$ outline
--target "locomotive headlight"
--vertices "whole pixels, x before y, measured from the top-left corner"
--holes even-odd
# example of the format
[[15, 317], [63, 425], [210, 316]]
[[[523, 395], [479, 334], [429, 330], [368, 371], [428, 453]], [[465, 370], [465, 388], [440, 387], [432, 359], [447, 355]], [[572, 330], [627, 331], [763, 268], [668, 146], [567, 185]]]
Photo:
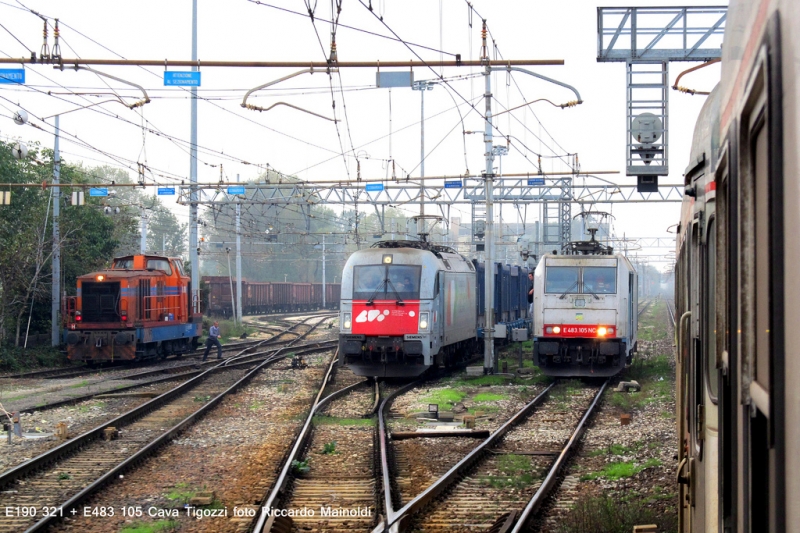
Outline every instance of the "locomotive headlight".
[[546, 333], [551, 334], [553, 333], [553, 328], [551, 327], [547, 327], [545, 330]]
[[347, 312], [343, 313], [342, 325], [344, 330], [350, 330], [352, 325], [351, 318], [351, 313]]
[[419, 322], [418, 326], [420, 331], [425, 330], [427, 330], [429, 326], [429, 313], [427, 312], [421, 312], [419, 318]]
[[96, 280], [99, 282], [101, 282], [105, 280], [105, 276], [101, 274], [96, 276]]
[[597, 331], [598, 336], [605, 336], [607, 333], [607, 328], [603, 327], [599, 327]]
[[558, 326], [554, 326], [553, 329], [553, 333], [555, 334], [559, 334], [561, 330], [562, 329]]
[[613, 335], [614, 333], [614, 328], [609, 327], [607, 330], [608, 335]]

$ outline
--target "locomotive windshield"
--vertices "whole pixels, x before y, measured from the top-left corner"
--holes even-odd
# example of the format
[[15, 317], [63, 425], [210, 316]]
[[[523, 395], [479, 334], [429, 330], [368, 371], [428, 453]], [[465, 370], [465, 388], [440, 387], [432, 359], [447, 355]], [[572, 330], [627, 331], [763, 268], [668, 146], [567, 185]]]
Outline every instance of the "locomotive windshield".
[[616, 267], [585, 267], [583, 270], [583, 288], [582, 292], [586, 293], [603, 294], [612, 294], [616, 293]]
[[546, 279], [545, 292], [550, 293], [579, 293], [579, 281], [580, 267], [554, 266], [548, 266], [546, 270]]
[[131, 256], [126, 258], [122, 258], [114, 261], [113, 269], [133, 269], [133, 259]]
[[421, 272], [421, 267], [412, 265], [362, 265], [354, 267], [353, 290], [353, 299], [394, 299], [398, 297], [402, 299], [419, 299], [419, 288]]
[[616, 267], [584, 267], [558, 266], [548, 266], [546, 271], [545, 293], [570, 294], [616, 294]]

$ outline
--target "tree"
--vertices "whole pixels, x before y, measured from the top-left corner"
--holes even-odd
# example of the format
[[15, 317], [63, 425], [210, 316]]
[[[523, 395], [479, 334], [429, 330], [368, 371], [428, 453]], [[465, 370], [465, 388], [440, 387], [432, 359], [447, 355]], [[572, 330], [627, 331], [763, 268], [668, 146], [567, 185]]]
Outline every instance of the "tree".
[[188, 223], [181, 224], [175, 214], [162, 204], [155, 196], [153, 199], [146, 200], [148, 206], [154, 202], [154, 206], [150, 211], [147, 229], [147, 250], [151, 252], [159, 252], [172, 257], [180, 257], [186, 253], [186, 243]]

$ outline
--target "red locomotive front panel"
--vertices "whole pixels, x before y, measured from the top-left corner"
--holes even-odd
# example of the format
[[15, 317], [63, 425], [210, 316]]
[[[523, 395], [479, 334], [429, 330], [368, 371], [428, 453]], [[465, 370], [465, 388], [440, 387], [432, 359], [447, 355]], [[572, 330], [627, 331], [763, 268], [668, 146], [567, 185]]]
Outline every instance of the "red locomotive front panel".
[[372, 305], [367, 305], [367, 300], [354, 300], [352, 304], [352, 333], [373, 336], [401, 336], [405, 334], [418, 334], [419, 314], [420, 300], [410, 301], [406, 300], [399, 306], [395, 300], [374, 300]]

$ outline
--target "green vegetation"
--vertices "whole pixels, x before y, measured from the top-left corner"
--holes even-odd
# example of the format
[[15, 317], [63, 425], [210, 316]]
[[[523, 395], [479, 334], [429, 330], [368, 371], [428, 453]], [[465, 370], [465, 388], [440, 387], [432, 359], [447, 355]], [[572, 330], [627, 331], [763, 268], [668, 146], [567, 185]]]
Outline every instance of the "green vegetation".
[[422, 402], [430, 404], [438, 404], [441, 411], [451, 409], [455, 403], [462, 401], [467, 395], [465, 392], [459, 390], [449, 389], [440, 389], [431, 392], [429, 395], [421, 400]]
[[472, 398], [473, 401], [478, 402], [485, 402], [498, 401], [507, 399], [507, 396], [503, 394], [487, 393], [479, 393]]
[[332, 442], [325, 443], [323, 447], [322, 453], [324, 454], [328, 454], [328, 455], [336, 453], [336, 449], [337, 445], [336, 441], [330, 441]]
[[537, 476], [533, 470], [530, 457], [526, 456], [511, 454], [498, 456], [498, 465], [499, 475], [482, 476], [480, 479], [483, 484], [496, 488], [522, 488], [531, 484], [536, 480]]
[[150, 523], [140, 522], [125, 526], [119, 530], [119, 533], [165, 533], [177, 531], [180, 527], [180, 522], [176, 520], [162, 520], [160, 521]]
[[203, 322], [203, 332], [205, 336], [201, 338], [202, 343], [207, 336], [209, 329], [215, 320], [219, 320], [220, 336], [221, 340], [238, 340], [243, 334], [247, 333], [248, 336], [252, 334], [256, 331], [255, 329], [246, 324], [237, 324], [235, 321], [227, 319], [215, 319], [204, 317]]
[[82, 405], [78, 407], [79, 412], [84, 413], [88, 412], [92, 409], [95, 408], [102, 409], [106, 406], [105, 402], [101, 401], [98, 401], [91, 404], [86, 405]]
[[557, 533], [630, 533], [635, 525], [642, 524], [657, 524], [661, 532], [673, 532], [677, 530], [676, 515], [662, 516], [647, 505], [648, 501], [638, 501], [633, 499], [621, 501], [613, 496], [602, 496], [600, 497], [585, 497], [579, 500], [567, 515], [559, 518]]
[[[58, 367], [63, 365], [68, 369], [71, 363], [66, 359], [65, 355], [56, 348], [48, 346], [42, 346], [25, 349], [6, 345], [0, 341], [0, 370], [4, 371], [21, 372], [31, 370], [35, 370], [41, 367]], [[21, 342], [24, 343], [24, 329], [21, 338]], [[49, 313], [48, 315], [48, 332], [49, 330]]]
[[[641, 441], [637, 441], [629, 446], [627, 446], [620, 444], [613, 444], [607, 447], [592, 451], [588, 455], [593, 457], [603, 455], [627, 455], [627, 454], [641, 449], [645, 444]], [[650, 445], [648, 448], [652, 449]]]
[[84, 380], [79, 383], [74, 384], [69, 386], [69, 388], [80, 388], [85, 387], [90, 384], [88, 380]]
[[670, 359], [665, 354], [649, 358], [637, 358], [631, 366], [627, 369], [625, 379], [638, 381], [642, 387], [641, 392], [623, 393], [618, 393], [611, 390], [607, 392], [610, 404], [626, 412], [642, 408], [649, 404], [658, 403], [669, 400], [671, 396], [674, 371], [670, 363]]
[[668, 330], [665, 326], [664, 322], [666, 319], [666, 304], [665, 300], [658, 300], [651, 305], [646, 312], [639, 317], [639, 327], [637, 332], [639, 340], [651, 341], [658, 340], [664, 340], [668, 338]]
[[193, 490], [188, 483], [180, 482], [175, 485], [166, 495], [167, 500], [175, 501], [182, 504], [186, 504], [192, 498], [196, 495], [197, 490]]
[[371, 426], [375, 423], [374, 419], [368, 418], [361, 419], [351, 418], [344, 418], [324, 416], [315, 416], [313, 419], [313, 423], [318, 425], [331, 424], [335, 424], [345, 426]]
[[593, 480], [601, 477], [610, 480], [615, 481], [624, 478], [628, 478], [633, 476], [647, 468], [658, 466], [662, 464], [660, 460], [655, 458], [651, 458], [641, 465], [631, 461], [623, 462], [616, 462], [608, 463], [601, 471], [588, 474], [581, 476], [581, 480]]
[[292, 471], [296, 475], [303, 475], [309, 472], [310, 468], [309, 464], [310, 458], [306, 458], [305, 460], [301, 461], [297, 460], [293, 460], [291, 464]]
[[67, 480], [71, 479], [71, 475], [65, 472], [61, 472], [60, 474], [59, 472], [58, 479], [61, 480]]
[[484, 376], [470, 377], [455, 380], [451, 382], [451, 387], [468, 387], [491, 386], [503, 385], [508, 383], [511, 378], [505, 376], [489, 375]]
[[205, 395], [207, 396], [196, 396], [192, 399], [196, 402], [206, 402], [210, 401], [211, 397], [210, 395]]
[[258, 410], [262, 408], [265, 404], [265, 402], [260, 400], [257, 400], [252, 403], [249, 407], [250, 410]]

